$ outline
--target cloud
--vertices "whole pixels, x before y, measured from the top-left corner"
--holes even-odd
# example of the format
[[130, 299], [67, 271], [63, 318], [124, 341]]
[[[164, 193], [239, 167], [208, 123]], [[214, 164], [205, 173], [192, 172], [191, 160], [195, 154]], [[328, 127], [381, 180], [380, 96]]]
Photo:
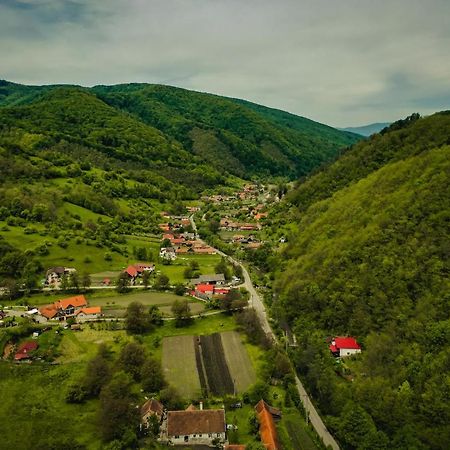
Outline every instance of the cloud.
[[88, 85], [138, 81], [168, 84], [245, 99], [286, 110], [337, 126], [356, 125], [376, 121], [394, 120], [416, 111], [427, 113], [448, 107], [450, 87], [450, 29], [447, 23], [450, 12], [450, 2], [443, 0], [420, 1], [416, 0], [343, 0], [336, 2], [325, 0], [179, 0], [0, 0], [0, 77], [18, 82], [37, 84], [68, 83]]

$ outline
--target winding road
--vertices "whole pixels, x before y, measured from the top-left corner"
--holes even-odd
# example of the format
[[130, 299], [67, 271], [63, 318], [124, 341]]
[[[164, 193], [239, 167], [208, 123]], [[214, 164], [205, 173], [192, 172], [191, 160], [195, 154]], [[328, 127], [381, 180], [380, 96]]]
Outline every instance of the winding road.
[[[261, 298], [254, 286], [247, 270], [241, 262], [236, 260], [230, 256], [217, 249], [217, 253], [226, 258], [232, 263], [241, 266], [244, 279], [243, 286], [250, 292], [249, 305], [255, 310], [263, 330], [267, 335], [271, 337], [274, 342], [278, 342], [276, 336], [271, 328], [268, 318], [267, 311]], [[319, 414], [313, 404], [307, 392], [296, 374], [295, 379], [296, 385], [300, 398], [309, 420], [318, 435], [322, 440], [325, 446], [330, 447], [334, 450], [340, 450], [339, 445], [327, 429]], [[192, 215], [190, 218], [193, 230], [197, 235], [197, 229]]]

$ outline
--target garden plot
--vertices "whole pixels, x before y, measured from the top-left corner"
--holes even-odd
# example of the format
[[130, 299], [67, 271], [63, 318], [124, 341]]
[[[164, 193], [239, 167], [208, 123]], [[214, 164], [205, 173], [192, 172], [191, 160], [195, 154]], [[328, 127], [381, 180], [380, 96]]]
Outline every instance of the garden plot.
[[196, 398], [201, 392], [201, 387], [197, 368], [194, 336], [174, 336], [164, 338], [162, 348], [163, 352], [162, 365], [165, 377], [168, 383], [175, 387], [182, 396], [189, 399]]
[[201, 352], [203, 363], [207, 377], [208, 386], [211, 393], [216, 396], [223, 396], [227, 394], [234, 394], [234, 386], [225, 357], [220, 334], [215, 333], [215, 334], [200, 337]]
[[186, 398], [193, 399], [202, 393], [207, 392], [213, 396], [222, 397], [228, 394], [231, 395], [244, 392], [256, 381], [256, 375], [250, 359], [238, 333], [234, 331], [220, 333], [214, 333], [210, 335], [194, 336], [178, 336], [163, 338], [163, 366], [167, 381], [176, 388]]
[[229, 371], [234, 382], [237, 392], [241, 393], [247, 390], [250, 386], [256, 382], [256, 374], [246, 349], [241, 340], [240, 334], [234, 331], [229, 331], [221, 333], [221, 339], [225, 357]]

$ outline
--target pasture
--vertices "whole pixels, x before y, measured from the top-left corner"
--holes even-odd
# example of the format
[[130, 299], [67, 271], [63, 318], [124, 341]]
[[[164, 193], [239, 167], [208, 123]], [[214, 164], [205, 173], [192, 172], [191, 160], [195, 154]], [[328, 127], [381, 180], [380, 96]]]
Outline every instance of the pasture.
[[162, 365], [165, 378], [171, 385], [175, 386], [180, 394], [185, 398], [195, 398], [201, 394], [201, 387], [196, 365], [195, 344], [193, 335], [185, 335], [183, 336], [176, 336], [168, 337], [163, 340], [163, 348]]

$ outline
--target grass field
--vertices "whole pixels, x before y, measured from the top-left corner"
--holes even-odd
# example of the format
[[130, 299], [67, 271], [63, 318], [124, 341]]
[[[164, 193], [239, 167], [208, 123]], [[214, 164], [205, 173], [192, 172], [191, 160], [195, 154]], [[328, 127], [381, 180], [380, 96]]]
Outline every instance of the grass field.
[[250, 386], [256, 382], [256, 373], [247, 351], [242, 342], [242, 338], [240, 334], [234, 331], [221, 333], [221, 338], [225, 357], [231, 376], [234, 381], [237, 392], [240, 393], [245, 392]]
[[[0, 363], [0, 385], [1, 399], [0, 406], [1, 428], [0, 449], [6, 449], [24, 450], [32, 448], [67, 448], [69, 444], [80, 443], [90, 450], [100, 450], [103, 446], [99, 439], [96, 425], [97, 401], [90, 401], [82, 405], [65, 404], [64, 398], [67, 386], [79, 378], [84, 369], [84, 365], [74, 364], [59, 366], [52, 366], [39, 364], [27, 365], [17, 365], [5, 363]], [[69, 424], [61, 434], [61, 427], [57, 425], [63, 423]]]
[[164, 338], [163, 343], [163, 350], [162, 365], [165, 377], [168, 382], [175, 387], [182, 396], [189, 399], [198, 397], [201, 393], [201, 387], [197, 369], [195, 354], [194, 338], [191, 334], [184, 336], [176, 336]]

